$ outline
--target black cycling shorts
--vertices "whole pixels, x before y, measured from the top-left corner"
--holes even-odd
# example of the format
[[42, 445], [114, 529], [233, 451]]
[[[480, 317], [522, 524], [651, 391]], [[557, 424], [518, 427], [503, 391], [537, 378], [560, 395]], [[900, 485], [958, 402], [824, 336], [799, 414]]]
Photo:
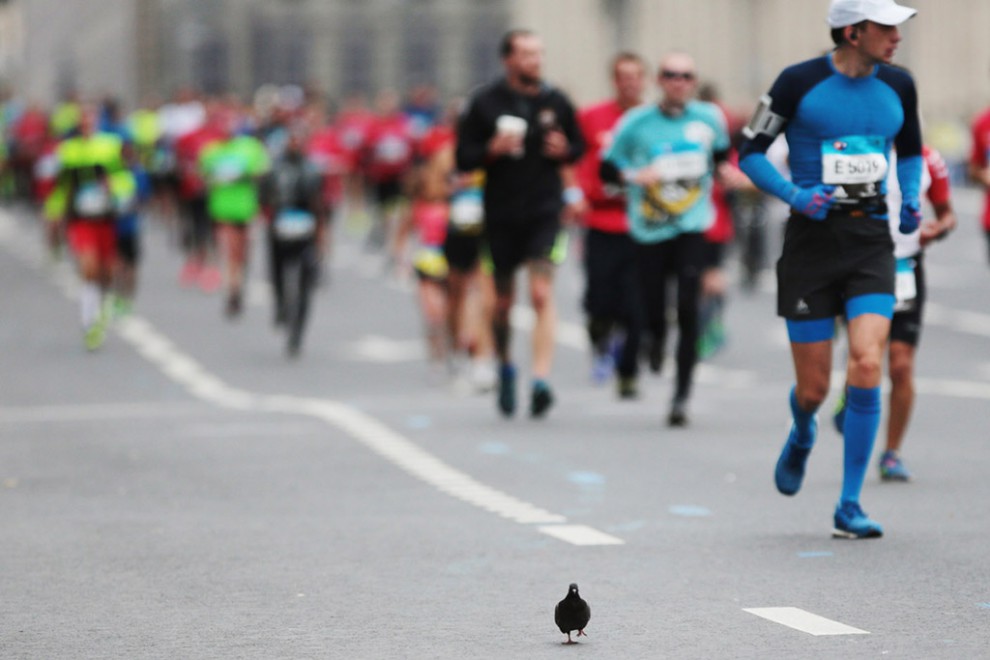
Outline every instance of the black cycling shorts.
[[918, 345], [922, 328], [923, 310], [927, 294], [925, 272], [923, 262], [923, 254], [921, 253], [909, 258], [913, 270], [916, 295], [911, 301], [898, 301], [892, 320], [890, 335], [890, 340], [903, 342], [915, 347]]
[[119, 259], [126, 264], [131, 265], [135, 265], [139, 262], [141, 254], [140, 244], [138, 232], [126, 234], [117, 234], [116, 240], [117, 254]]
[[451, 269], [461, 272], [469, 272], [474, 270], [478, 263], [480, 255], [481, 236], [477, 234], [467, 234], [456, 231], [453, 227], [449, 227], [443, 248], [444, 254]]
[[825, 221], [816, 221], [802, 215], [792, 214], [787, 223], [782, 254], [776, 265], [778, 283], [777, 308], [778, 316], [797, 321], [823, 319], [844, 315], [846, 301], [859, 296], [873, 294], [893, 295], [895, 290], [895, 258], [887, 221], [833, 211]]
[[496, 280], [511, 278], [519, 267], [530, 261], [554, 262], [554, 253], [561, 227], [558, 215], [534, 218], [521, 222], [486, 222], [485, 237], [491, 258]]

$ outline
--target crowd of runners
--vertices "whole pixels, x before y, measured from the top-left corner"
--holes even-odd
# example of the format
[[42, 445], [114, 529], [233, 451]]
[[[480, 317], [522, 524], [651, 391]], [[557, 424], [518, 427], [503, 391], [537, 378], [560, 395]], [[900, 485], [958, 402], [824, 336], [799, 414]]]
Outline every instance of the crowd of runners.
[[[80, 276], [80, 315], [86, 349], [98, 350], [114, 317], [131, 313], [138, 288], [142, 224], [159, 221], [175, 237], [177, 285], [223, 294], [222, 314], [233, 320], [243, 313], [246, 265], [253, 233], [266, 240], [275, 324], [289, 327], [288, 353], [300, 352], [310, 290], [328, 281], [334, 223], [364, 222], [364, 249], [387, 262], [390, 272], [414, 275], [430, 370], [441, 378], [463, 378], [480, 392], [492, 392], [501, 415], [514, 416], [521, 368], [513, 357], [511, 315], [523, 269], [528, 301], [534, 310], [528, 410], [534, 418], [547, 415], [556, 401], [551, 381], [556, 327], [554, 271], [569, 252], [584, 265], [590, 379], [614, 385], [617, 399], [635, 399], [642, 369], [661, 374], [670, 354], [675, 384], [665, 420], [670, 427], [687, 427], [695, 366], [724, 345], [725, 256], [737, 230], [745, 231], [743, 283], [751, 285], [762, 267], [759, 240], [748, 235], [765, 226], [766, 200], [776, 198], [791, 208], [778, 273], [778, 313], [786, 319], [797, 381], [789, 397], [794, 423], [776, 468], [776, 487], [788, 496], [798, 492], [817, 429], [815, 413], [829, 390], [833, 336], [844, 325], [849, 361], [844, 396], [833, 417], [846, 442], [843, 488], [835, 514], [836, 534], [856, 538], [880, 536], [883, 530], [859, 507], [859, 493], [879, 423], [883, 356], [888, 352], [891, 389], [887, 446], [878, 466], [883, 479], [908, 480], [899, 451], [913, 404], [913, 369], [925, 302], [924, 249], [955, 228], [947, 170], [938, 153], [923, 144], [911, 74], [890, 64], [901, 37], [897, 27], [916, 13], [889, 0], [833, 0], [828, 17], [836, 50], [785, 70], [749, 117], [739, 117], [722, 106], [687, 52], [668, 52], [655, 67], [631, 51], [616, 55], [608, 67], [615, 92], [610, 99], [580, 108], [544, 78], [540, 36], [522, 29], [507, 33], [500, 44], [504, 75], [445, 105], [431, 87], [378, 94], [370, 108], [360, 95], [345, 99], [335, 108], [300, 87], [263, 87], [247, 104], [234, 96], [206, 97], [185, 90], [170, 101], [124, 113], [117, 101], [68, 99], [49, 109], [7, 98], [0, 109], [0, 194], [35, 204], [53, 260], [69, 249]], [[990, 119], [976, 120], [970, 176], [990, 190]], [[669, 328], [677, 327], [677, 347], [668, 349]]]

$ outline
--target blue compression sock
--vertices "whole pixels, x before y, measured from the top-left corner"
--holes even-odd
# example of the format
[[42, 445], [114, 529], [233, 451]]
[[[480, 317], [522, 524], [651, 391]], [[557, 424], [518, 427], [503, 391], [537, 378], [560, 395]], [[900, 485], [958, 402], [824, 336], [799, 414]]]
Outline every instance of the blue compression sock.
[[815, 418], [815, 414], [817, 410], [806, 411], [799, 406], [796, 396], [796, 387], [791, 388], [789, 400], [796, 433], [794, 435], [794, 443], [799, 447], [809, 449], [813, 446], [816, 437]]
[[880, 421], [881, 411], [881, 396], [879, 387], [866, 389], [848, 386], [844, 427], [844, 471], [841, 501], [858, 502]]

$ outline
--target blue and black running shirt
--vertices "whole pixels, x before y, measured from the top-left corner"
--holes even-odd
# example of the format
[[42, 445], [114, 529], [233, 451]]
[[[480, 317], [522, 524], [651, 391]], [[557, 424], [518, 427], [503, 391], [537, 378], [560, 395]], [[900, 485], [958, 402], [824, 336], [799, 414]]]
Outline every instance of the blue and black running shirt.
[[[885, 64], [878, 64], [870, 75], [855, 78], [844, 75], [835, 68], [831, 54], [785, 68], [764, 98], [745, 132], [748, 139], [741, 151], [740, 167], [761, 188], [789, 202], [795, 186], [809, 188], [822, 184], [835, 186], [835, 200], [838, 207], [875, 206], [875, 202], [884, 198], [891, 145], [897, 148], [897, 174], [905, 193], [904, 201], [918, 200], [922, 165], [922, 144], [914, 81], [907, 71]], [[766, 158], [766, 151], [782, 130], [787, 139], [793, 184], [787, 181]], [[875, 217], [886, 217], [881, 210]]]

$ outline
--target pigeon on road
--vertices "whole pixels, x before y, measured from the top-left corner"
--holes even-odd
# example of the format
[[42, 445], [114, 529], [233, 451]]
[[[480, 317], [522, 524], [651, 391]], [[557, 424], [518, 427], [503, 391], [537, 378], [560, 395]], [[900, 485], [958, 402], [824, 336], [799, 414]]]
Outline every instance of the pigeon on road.
[[568, 595], [556, 605], [554, 616], [555, 622], [561, 632], [568, 636], [567, 644], [573, 644], [578, 643], [571, 640], [571, 631], [577, 631], [577, 636], [587, 636], [584, 630], [590, 619], [590, 608], [587, 602], [580, 597], [577, 583], [572, 583], [569, 587]]

